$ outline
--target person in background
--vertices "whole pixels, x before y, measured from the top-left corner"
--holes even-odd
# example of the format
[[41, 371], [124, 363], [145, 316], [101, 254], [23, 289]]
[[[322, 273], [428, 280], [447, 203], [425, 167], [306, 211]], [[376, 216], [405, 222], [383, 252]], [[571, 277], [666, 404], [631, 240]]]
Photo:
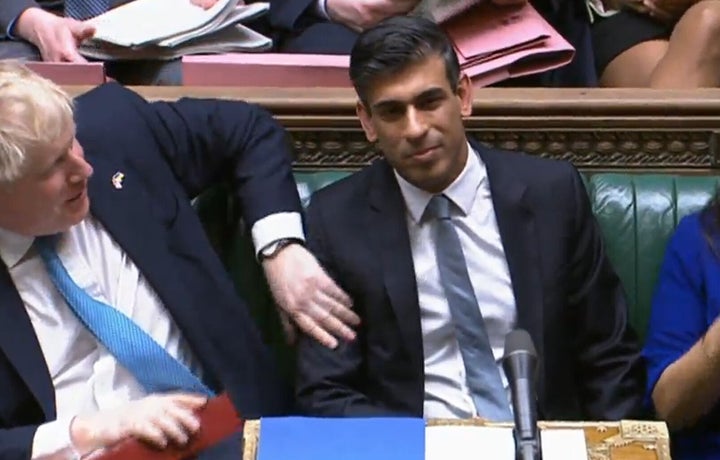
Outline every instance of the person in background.
[[[127, 2], [129, 0], [37, 0], [5, 0], [0, 3], [0, 60], [15, 59], [26, 61], [65, 62], [88, 62], [78, 51], [78, 47], [81, 42], [92, 37], [95, 31], [93, 27], [84, 21], [105, 12], [109, 9]], [[108, 75], [124, 84], [145, 85], [180, 85], [182, 81], [181, 64], [179, 60], [167, 61], [122, 61], [105, 63]], [[191, 2], [199, 7], [208, 8], [215, 4], [217, 0], [181, 0]]]
[[[116, 83], [102, 85], [72, 100], [59, 87], [15, 63], [0, 63], [0, 306], [0, 459], [78, 458], [131, 436], [160, 447], [186, 443], [199, 428], [196, 413], [210, 397], [226, 391], [242, 418], [288, 413], [293, 407], [288, 387], [282, 382], [250, 314], [209, 241], [190, 200], [219, 182], [230, 183], [278, 306], [300, 327], [329, 347], [355, 336], [350, 326], [358, 323], [346, 294], [335, 285], [304, 246], [301, 205], [293, 178], [285, 131], [266, 111], [245, 102], [191, 99], [151, 103]], [[204, 455], [203, 459], [240, 458], [239, 442], [229, 442]]]
[[628, 322], [628, 310], [621, 284], [605, 253], [603, 241], [580, 175], [572, 164], [488, 148], [467, 137], [462, 121], [472, 113], [473, 90], [467, 75], [460, 72], [457, 57], [446, 35], [431, 21], [419, 17], [394, 16], [361, 33], [351, 53], [350, 76], [358, 96], [357, 113], [368, 141], [376, 144], [384, 157], [366, 168], [313, 194], [307, 212], [308, 245], [320, 262], [350, 297], [361, 322], [357, 339], [327, 350], [306, 336], [298, 343], [296, 396], [304, 413], [322, 416], [400, 415], [433, 418], [466, 418], [477, 416], [492, 420], [510, 420], [509, 385], [500, 364], [506, 334], [517, 327], [529, 331], [539, 354], [537, 401], [539, 418], [554, 420], [614, 420], [641, 415], [645, 377], [638, 341]]
[[720, 322], [718, 318], [720, 314], [720, 193], [703, 210], [683, 218], [668, 244], [655, 291], [644, 352], [648, 368], [648, 381], [647, 398], [658, 417], [666, 422], [671, 432], [672, 459], [681, 460], [708, 460], [720, 458]]
[[[275, 35], [278, 52], [321, 54], [349, 54], [359, 33], [392, 16], [405, 15], [413, 11], [422, 0], [270, 0], [271, 6], [269, 20]], [[560, 68], [529, 78], [522, 78], [503, 83], [503, 85], [522, 86], [597, 86], [597, 79], [593, 63], [589, 16], [584, 0], [531, 0], [532, 5], [541, 13], [550, 24], [574, 46], [576, 52], [572, 62]], [[491, 0], [498, 6], [521, 4], [528, 0]]]
[[596, 67], [602, 87], [695, 88], [720, 86], [720, 0], [621, 0], [603, 3], [607, 12], [596, 20], [593, 26], [593, 37]]

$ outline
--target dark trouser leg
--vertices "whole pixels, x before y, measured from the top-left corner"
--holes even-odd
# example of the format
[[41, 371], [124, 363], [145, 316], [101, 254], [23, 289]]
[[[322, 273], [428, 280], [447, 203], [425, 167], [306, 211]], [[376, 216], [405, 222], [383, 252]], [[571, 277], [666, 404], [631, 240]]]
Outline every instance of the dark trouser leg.
[[2, 38], [0, 41], [0, 60], [15, 59], [23, 61], [42, 61], [41, 56], [38, 49], [30, 43], [25, 41], [15, 41]]
[[123, 61], [105, 62], [106, 74], [123, 84], [130, 85], [182, 85], [182, 70], [181, 59], [169, 61], [151, 61], [147, 60], [139, 61]]
[[358, 34], [352, 30], [342, 25], [328, 22], [318, 22], [309, 26], [297, 34], [284, 36], [278, 44], [278, 51], [282, 53], [334, 54], [349, 54], [354, 44]]

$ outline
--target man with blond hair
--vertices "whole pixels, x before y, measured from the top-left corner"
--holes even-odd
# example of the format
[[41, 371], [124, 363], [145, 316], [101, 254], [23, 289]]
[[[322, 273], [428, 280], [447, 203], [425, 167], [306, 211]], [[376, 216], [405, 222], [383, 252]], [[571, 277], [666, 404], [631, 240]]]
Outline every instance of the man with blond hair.
[[[337, 336], [352, 340], [355, 317], [350, 311], [348, 298], [327, 276], [304, 246], [299, 203], [283, 129], [264, 110], [243, 102], [185, 99], [171, 103], [149, 103], [116, 83], [98, 87], [72, 101], [61, 89], [17, 64], [0, 63], [0, 285], [0, 460], [76, 458], [133, 436], [161, 448], [186, 443], [198, 429], [197, 411], [215, 394], [227, 392], [241, 415], [249, 418], [289, 411], [287, 395], [246, 309], [217, 258], [189, 201], [218, 180], [230, 180], [278, 304], [305, 330], [329, 346], [336, 346]], [[203, 458], [238, 458], [239, 442], [204, 453]]]

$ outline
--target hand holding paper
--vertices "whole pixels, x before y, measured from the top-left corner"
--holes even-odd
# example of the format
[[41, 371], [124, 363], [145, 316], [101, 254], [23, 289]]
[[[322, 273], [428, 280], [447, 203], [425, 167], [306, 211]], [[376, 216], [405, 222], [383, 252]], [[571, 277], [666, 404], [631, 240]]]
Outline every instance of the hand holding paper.
[[411, 11], [421, 0], [327, 0], [326, 7], [329, 16], [332, 21], [343, 24], [356, 31], [361, 31], [375, 25], [382, 20], [389, 17], [399, 15], [403, 15]]
[[50, 62], [87, 62], [78, 52], [78, 47], [81, 42], [93, 36], [95, 29], [92, 25], [68, 18], [64, 18], [38, 8], [28, 8], [18, 18], [15, 28], [15, 33], [20, 37], [34, 44], [40, 51], [43, 61]]
[[206, 10], [210, 8], [216, 4], [218, 0], [190, 0], [193, 5], [199, 6]]

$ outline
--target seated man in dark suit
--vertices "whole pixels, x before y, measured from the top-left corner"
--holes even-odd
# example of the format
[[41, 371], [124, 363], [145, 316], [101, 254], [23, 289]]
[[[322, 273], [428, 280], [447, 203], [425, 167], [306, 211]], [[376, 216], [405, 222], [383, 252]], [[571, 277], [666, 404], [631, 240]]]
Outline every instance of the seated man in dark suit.
[[[95, 32], [94, 27], [84, 21], [132, 0], [5, 0], [0, 3], [0, 59], [16, 59], [26, 61], [65, 62], [86, 62], [85, 58], [78, 52], [78, 46], [82, 41], [91, 37]], [[106, 68], [109, 75], [124, 84], [147, 85], [155, 84], [164, 85], [180, 85], [182, 81], [181, 60], [162, 61], [144, 60], [107, 62]], [[212, 6], [217, 0], [184, 0], [205, 8]]]
[[580, 176], [572, 164], [487, 148], [466, 137], [462, 119], [472, 114], [472, 87], [466, 75], [460, 73], [456, 56], [445, 34], [433, 23], [420, 18], [394, 17], [361, 34], [351, 54], [350, 75], [358, 95], [357, 112], [368, 140], [377, 144], [384, 157], [363, 170], [315, 193], [307, 211], [308, 243], [318, 259], [351, 298], [361, 323], [356, 340], [329, 351], [305, 338], [299, 343], [297, 397], [304, 413], [329, 416], [400, 415], [433, 417], [484, 417], [496, 421], [510, 418], [507, 381], [499, 364], [506, 334], [517, 327], [529, 331], [539, 354], [537, 405], [540, 418], [558, 420], [615, 420], [640, 414], [645, 377], [636, 336], [628, 324], [628, 311], [621, 285], [609, 261]]
[[[0, 459], [74, 458], [111, 445], [124, 438], [135, 437], [165, 448], [169, 443], [184, 444], [199, 427], [195, 412], [210, 396], [226, 391], [243, 418], [286, 413], [292, 409], [289, 388], [282, 383], [247, 309], [209, 241], [189, 200], [221, 180], [231, 182], [277, 302], [300, 326], [331, 347], [336, 345], [334, 334], [351, 340], [355, 334], [343, 323], [357, 323], [346, 296], [323, 271], [304, 246], [300, 207], [284, 131], [265, 110], [243, 102], [184, 99], [174, 103], [149, 103], [136, 94], [116, 84], [103, 85], [77, 98], [74, 103], [59, 87], [16, 64], [0, 65], [0, 276]], [[239, 458], [239, 443], [231, 443], [208, 458]]]
[[276, 36], [276, 45], [281, 52], [324, 54], [349, 54], [359, 32], [388, 17], [409, 13], [421, 0], [271, 0], [269, 18], [272, 28], [280, 34]]

